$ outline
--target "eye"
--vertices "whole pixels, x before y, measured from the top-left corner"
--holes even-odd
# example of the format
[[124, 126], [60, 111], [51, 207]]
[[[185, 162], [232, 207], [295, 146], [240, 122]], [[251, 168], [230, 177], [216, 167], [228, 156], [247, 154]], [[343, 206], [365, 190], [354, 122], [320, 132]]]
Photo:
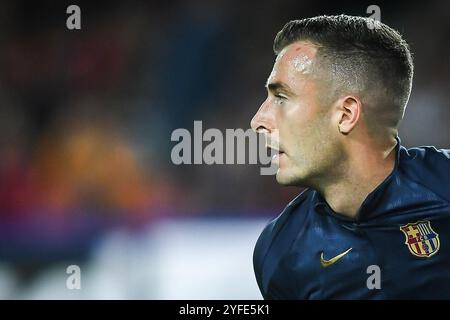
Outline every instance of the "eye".
[[274, 95], [276, 99], [276, 103], [281, 105], [282, 104], [284, 103], [287, 98], [287, 97], [284, 96], [279, 94], [276, 94]]

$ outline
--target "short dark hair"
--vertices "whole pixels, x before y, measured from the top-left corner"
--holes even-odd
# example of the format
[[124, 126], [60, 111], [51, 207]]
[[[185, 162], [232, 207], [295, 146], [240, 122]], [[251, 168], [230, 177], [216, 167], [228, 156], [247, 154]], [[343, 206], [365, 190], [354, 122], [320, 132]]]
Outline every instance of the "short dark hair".
[[398, 32], [387, 25], [369, 18], [344, 15], [336, 16], [320, 16], [298, 20], [288, 22], [276, 36], [274, 42], [274, 51], [277, 55], [287, 46], [298, 41], [308, 41], [318, 46], [317, 57], [317, 67], [326, 73], [334, 84], [334, 90], [336, 94], [359, 93], [364, 105], [363, 113], [370, 124], [387, 126], [396, 128], [403, 117], [412, 87], [413, 69], [412, 57], [407, 43]]

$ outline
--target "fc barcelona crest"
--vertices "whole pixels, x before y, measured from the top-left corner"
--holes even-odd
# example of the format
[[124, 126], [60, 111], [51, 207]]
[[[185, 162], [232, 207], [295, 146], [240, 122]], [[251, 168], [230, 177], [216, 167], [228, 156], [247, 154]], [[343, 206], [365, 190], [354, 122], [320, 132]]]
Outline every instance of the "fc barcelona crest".
[[409, 223], [406, 225], [400, 227], [400, 229], [404, 234], [406, 238], [405, 243], [408, 247], [409, 250], [414, 256], [428, 258], [432, 256], [438, 252], [440, 245], [439, 235], [432, 229], [429, 221], [419, 221], [415, 223]]

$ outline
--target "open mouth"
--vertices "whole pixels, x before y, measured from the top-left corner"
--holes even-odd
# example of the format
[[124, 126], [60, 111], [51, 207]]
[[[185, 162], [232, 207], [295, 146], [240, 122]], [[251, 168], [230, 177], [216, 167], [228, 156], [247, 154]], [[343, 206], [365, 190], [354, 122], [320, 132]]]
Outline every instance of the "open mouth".
[[280, 150], [272, 149], [277, 152], [272, 156], [272, 162], [276, 164], [279, 162], [280, 156], [281, 158], [284, 154], [284, 152]]
[[268, 148], [270, 149], [277, 154], [284, 154], [284, 151], [279, 149], [280, 148], [276, 148], [269, 145]]
[[269, 148], [272, 155], [272, 163], [278, 164], [279, 160], [285, 153], [283, 149], [276, 140], [266, 140], [266, 147]]

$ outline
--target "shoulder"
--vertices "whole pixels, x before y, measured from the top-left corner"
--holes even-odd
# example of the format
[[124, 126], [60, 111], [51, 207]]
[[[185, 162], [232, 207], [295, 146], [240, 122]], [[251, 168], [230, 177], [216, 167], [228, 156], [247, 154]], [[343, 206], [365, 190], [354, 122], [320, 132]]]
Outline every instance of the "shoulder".
[[301, 193], [288, 204], [283, 210], [280, 215], [268, 223], [265, 227], [258, 239], [255, 251], [261, 250], [268, 247], [268, 244], [275, 238], [277, 234], [286, 222], [293, 211], [300, 206], [302, 206], [306, 199], [311, 195], [314, 190], [308, 188]]
[[279, 216], [274, 219], [267, 224], [262, 232], [259, 237], [256, 243], [253, 255], [253, 259], [254, 269], [258, 283], [261, 289], [260, 280], [261, 271], [265, 256], [269, 249], [273, 241], [276, 237], [278, 233], [283, 227], [289, 219], [293, 211], [304, 204], [306, 199], [312, 195], [313, 189], [306, 189], [290, 202], [284, 209]]
[[444, 199], [450, 202], [450, 149], [438, 149], [433, 146], [422, 146], [408, 149], [401, 147], [400, 150], [400, 169], [407, 177], [431, 190]]
[[407, 149], [403, 146], [401, 149], [403, 160], [408, 161], [437, 162], [443, 165], [450, 166], [450, 149], [438, 149], [434, 146], [421, 146]]

